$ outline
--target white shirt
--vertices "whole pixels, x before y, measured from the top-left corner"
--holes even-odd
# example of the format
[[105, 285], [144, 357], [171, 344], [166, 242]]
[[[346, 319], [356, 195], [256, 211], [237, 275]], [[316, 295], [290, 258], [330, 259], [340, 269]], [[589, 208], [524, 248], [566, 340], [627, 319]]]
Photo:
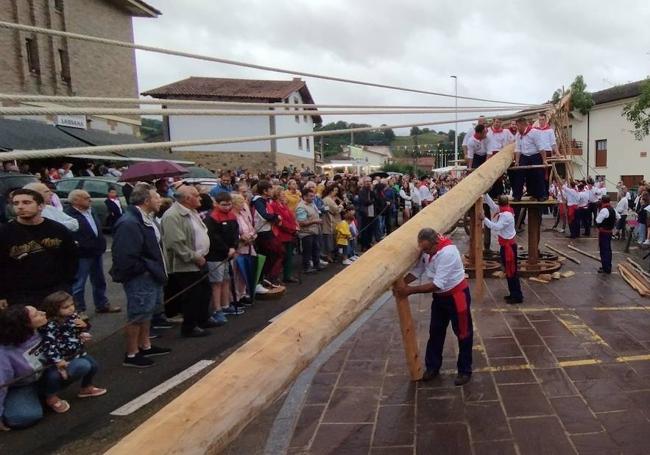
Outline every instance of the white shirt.
[[568, 206], [577, 206], [579, 202], [579, 195], [578, 191], [565, 185], [562, 191], [565, 197]]
[[42, 217], [52, 220], [64, 225], [68, 230], [74, 232], [78, 231], [79, 227], [78, 221], [74, 218], [59, 210], [55, 207], [50, 205], [45, 205], [42, 213]]
[[455, 245], [450, 245], [443, 248], [438, 252], [431, 256], [425, 253], [422, 254], [416, 265], [410, 273], [417, 277], [423, 277], [424, 279], [432, 281], [435, 286], [439, 289], [436, 293], [441, 293], [449, 291], [462, 282], [465, 278], [465, 271], [460, 253]]
[[430, 202], [434, 200], [433, 195], [430, 190], [426, 184], [424, 184], [420, 186], [419, 190], [421, 201], [425, 201]]
[[204, 224], [196, 210], [189, 210], [189, 216], [194, 232], [195, 236], [194, 241], [194, 249], [197, 255], [202, 257], [208, 254], [210, 246], [210, 241], [205, 224]]
[[511, 132], [507, 129], [503, 129], [499, 132], [494, 132], [491, 126], [488, 130], [486, 141], [486, 146], [487, 150], [490, 155], [494, 152], [500, 151], [504, 147], [508, 144], [514, 141], [514, 137]]
[[582, 208], [588, 207], [590, 191], [589, 193], [589, 191], [585, 189], [585, 190], [578, 192], [578, 206]]
[[517, 133], [515, 140], [515, 152], [527, 156], [531, 156], [540, 153], [540, 151], [544, 150], [543, 145], [543, 140], [540, 134], [540, 130], [532, 129], [525, 134]]
[[486, 156], [488, 153], [486, 146], [486, 140], [484, 139], [480, 140], [476, 139], [473, 134], [472, 137], [468, 140], [467, 145], [467, 158], [471, 159], [475, 156]]
[[629, 207], [629, 199], [626, 197], [622, 197], [618, 202], [615, 209], [618, 214], [624, 214], [628, 211]]
[[[602, 208], [598, 213], [596, 219], [596, 223], [601, 224], [605, 219], [609, 218], [609, 212], [607, 208]], [[615, 210], [614, 212], [616, 217], [616, 220], [620, 219], [620, 217], [619, 213]]]
[[547, 151], [551, 151], [557, 146], [556, 142], [555, 133], [553, 128], [549, 127], [542, 129], [536, 127], [535, 130], [539, 132], [542, 142], [542, 146], [541, 150]]
[[499, 207], [488, 195], [484, 195], [484, 200], [489, 207], [493, 217], [496, 212], [496, 218], [494, 222], [486, 218], [482, 221], [485, 226], [493, 231], [499, 236], [504, 239], [509, 240], [515, 237], [516, 233], [514, 215], [509, 212], [499, 212]]
[[107, 198], [110, 203], [114, 204], [118, 209], [120, 213], [123, 213], [123, 210], [121, 206], [121, 202], [120, 202], [119, 198], [113, 199]]
[[82, 214], [89, 224], [95, 235], [98, 236], [99, 232], [98, 227], [92, 214], [92, 209], [90, 208], [86, 210], [82, 210], [74, 208], [78, 211], [78, 212]]
[[466, 133], [463, 139], [462, 145], [465, 146], [469, 145], [468, 144], [469, 139], [474, 136], [475, 130], [475, 126], [477, 125], [473, 125]]

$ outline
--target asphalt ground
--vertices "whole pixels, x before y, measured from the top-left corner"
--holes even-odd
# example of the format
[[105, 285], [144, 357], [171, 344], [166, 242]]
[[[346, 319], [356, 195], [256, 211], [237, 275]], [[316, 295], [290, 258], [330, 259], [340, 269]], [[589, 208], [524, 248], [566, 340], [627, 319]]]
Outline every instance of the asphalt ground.
[[[43, 420], [31, 428], [0, 433], [0, 454], [46, 454], [50, 453], [83, 454], [103, 453], [109, 447], [190, 386], [214, 367], [231, 352], [270, 323], [271, 319], [298, 302], [344, 267], [339, 265], [330, 264], [325, 271], [310, 275], [303, 275], [301, 284], [290, 285], [285, 295], [277, 300], [259, 300], [242, 315], [230, 317], [228, 325], [210, 330], [211, 336], [196, 339], [180, 338], [180, 326], [161, 331], [162, 337], [152, 341], [157, 345], [171, 348], [173, 352], [168, 356], [153, 358], [157, 362], [152, 368], [138, 369], [123, 367], [124, 345], [122, 329], [126, 319], [124, 295], [120, 285], [108, 281], [107, 294], [111, 303], [122, 306], [123, 313], [94, 315], [91, 301], [87, 302], [95, 340], [88, 347], [88, 352], [99, 362], [100, 370], [95, 379], [96, 386], [107, 387], [108, 392], [105, 396], [87, 399], [77, 399], [78, 384], [73, 385], [59, 395], [70, 402], [72, 408], [67, 413], [59, 415], [47, 410]], [[128, 416], [112, 416], [110, 413], [202, 360], [215, 360], [213, 364]], [[108, 271], [110, 264], [110, 253], [106, 252], [104, 262]], [[86, 293], [90, 298], [90, 284]]]

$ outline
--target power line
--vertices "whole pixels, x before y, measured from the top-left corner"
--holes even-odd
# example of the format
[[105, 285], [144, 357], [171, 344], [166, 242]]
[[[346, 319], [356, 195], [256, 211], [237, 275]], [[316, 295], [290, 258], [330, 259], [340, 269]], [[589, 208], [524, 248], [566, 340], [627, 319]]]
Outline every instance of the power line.
[[197, 54], [145, 45], [81, 34], [62, 31], [8, 22], [0, 21], [0, 28], [43, 34], [98, 43], [102, 44], [141, 50], [163, 54], [190, 58], [219, 63], [268, 71], [314, 78], [326, 80], [380, 88], [445, 97], [503, 104], [521, 105], [526, 103], [518, 103], [465, 96], [456, 96], [443, 93], [384, 84], [337, 77], [274, 67]]

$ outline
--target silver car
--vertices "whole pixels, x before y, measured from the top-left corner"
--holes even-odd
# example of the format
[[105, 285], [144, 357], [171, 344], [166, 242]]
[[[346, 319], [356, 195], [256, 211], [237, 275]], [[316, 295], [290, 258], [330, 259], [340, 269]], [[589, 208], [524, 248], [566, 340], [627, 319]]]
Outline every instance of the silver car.
[[90, 194], [92, 204], [92, 208], [99, 218], [104, 228], [106, 228], [106, 221], [108, 214], [108, 210], [104, 202], [110, 189], [115, 189], [124, 209], [127, 205], [122, 190], [124, 183], [118, 181], [113, 177], [97, 177], [86, 176], [82, 177], [76, 177], [63, 179], [55, 183], [55, 190], [65, 207], [69, 205], [67, 198], [69, 193], [75, 189], [82, 189]]

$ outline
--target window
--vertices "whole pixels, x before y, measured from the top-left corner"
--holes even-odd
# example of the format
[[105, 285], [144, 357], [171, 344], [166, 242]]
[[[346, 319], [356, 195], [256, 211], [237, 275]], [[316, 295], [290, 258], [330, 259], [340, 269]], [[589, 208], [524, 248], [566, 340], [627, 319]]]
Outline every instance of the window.
[[54, 7], [56, 11], [61, 12], [63, 11], [64, 5], [64, 1], [62, 0], [54, 0]]
[[25, 42], [27, 59], [29, 70], [31, 73], [40, 74], [40, 67], [39, 63], [37, 43], [34, 38], [26, 38]]
[[595, 167], [607, 167], [607, 139], [604, 140], [596, 140], [595, 144], [596, 152]]
[[109, 187], [109, 183], [104, 181], [94, 180], [85, 180], [83, 183], [83, 189], [88, 192], [91, 198], [105, 198], [107, 195]]
[[621, 180], [625, 186], [629, 189], [638, 187], [644, 179], [644, 175], [621, 175]]
[[55, 193], [61, 198], [67, 198], [69, 192], [77, 188], [79, 184], [79, 181], [75, 179], [65, 179], [56, 183], [55, 188], [56, 188]]
[[[299, 115], [295, 115], [294, 118], [296, 123], [299, 123], [300, 121], [300, 117]], [[296, 98], [293, 99], [294, 104], [299, 104], [299, 100]], [[298, 109], [296, 106], [295, 110], [298, 111]], [[302, 149], [302, 145], [300, 148]], [[301, 141], [301, 138], [300, 139]]]
[[306, 151], [310, 152], [311, 151], [310, 148], [310, 139], [308, 138], [306, 138]]
[[302, 151], [303, 147], [302, 137], [300, 137], [296, 138], [298, 139], [298, 147], [300, 151], [301, 149]]
[[69, 60], [67, 51], [62, 49], [58, 49], [59, 57], [59, 61], [61, 69], [61, 79], [65, 82], [69, 84], [71, 80]]

